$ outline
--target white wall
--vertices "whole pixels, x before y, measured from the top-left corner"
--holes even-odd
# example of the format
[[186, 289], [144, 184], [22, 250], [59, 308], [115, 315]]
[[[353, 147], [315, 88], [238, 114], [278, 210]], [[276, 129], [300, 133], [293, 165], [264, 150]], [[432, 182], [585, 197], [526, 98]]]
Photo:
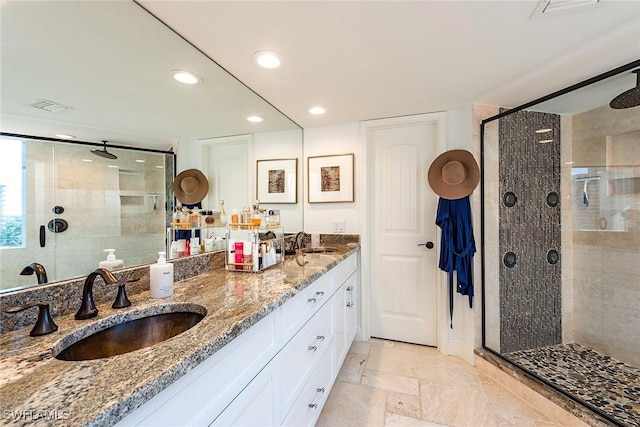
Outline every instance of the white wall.
[[[359, 210], [363, 203], [362, 184], [363, 158], [360, 145], [359, 123], [355, 122], [347, 124], [304, 129], [304, 228], [305, 232], [334, 233], [333, 222], [339, 220], [345, 220], [345, 234], [360, 234], [364, 228], [360, 225]], [[307, 171], [307, 157], [343, 154], [354, 153], [354, 202], [342, 203], [307, 203], [308, 190]]]

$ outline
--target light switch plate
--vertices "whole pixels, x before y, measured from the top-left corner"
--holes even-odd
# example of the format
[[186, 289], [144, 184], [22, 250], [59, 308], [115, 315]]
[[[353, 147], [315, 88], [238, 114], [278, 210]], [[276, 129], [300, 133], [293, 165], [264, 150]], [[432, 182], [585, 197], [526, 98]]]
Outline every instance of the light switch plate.
[[345, 231], [345, 220], [334, 220], [334, 232], [337, 233], [344, 233]]

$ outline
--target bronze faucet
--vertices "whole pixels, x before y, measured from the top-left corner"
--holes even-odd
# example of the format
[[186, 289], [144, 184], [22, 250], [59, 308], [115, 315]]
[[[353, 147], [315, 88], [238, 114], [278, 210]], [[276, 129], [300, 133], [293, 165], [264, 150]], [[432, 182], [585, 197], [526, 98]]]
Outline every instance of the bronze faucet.
[[44, 284], [48, 282], [47, 274], [44, 265], [34, 262], [27, 266], [21, 271], [20, 275], [30, 275], [35, 273], [37, 278], [38, 284]]
[[49, 304], [41, 302], [32, 302], [24, 305], [10, 308], [5, 310], [6, 313], [16, 313], [35, 306], [39, 306], [39, 312], [37, 320], [33, 328], [30, 333], [31, 336], [39, 336], [48, 334], [56, 331], [58, 327], [53, 320], [50, 314]]
[[75, 319], [80, 320], [88, 319], [97, 316], [98, 310], [95, 305], [92, 292], [93, 290], [93, 284], [97, 276], [101, 276], [105, 283], [110, 284], [114, 284], [118, 282], [114, 275], [109, 271], [103, 268], [98, 268], [91, 272], [87, 277], [84, 283], [81, 307], [75, 315]]

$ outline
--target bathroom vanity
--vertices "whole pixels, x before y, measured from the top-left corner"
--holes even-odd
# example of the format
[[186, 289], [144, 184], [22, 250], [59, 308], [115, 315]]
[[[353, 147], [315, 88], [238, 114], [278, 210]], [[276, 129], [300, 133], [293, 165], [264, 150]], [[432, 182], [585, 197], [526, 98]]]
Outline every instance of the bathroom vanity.
[[[302, 266], [294, 259], [287, 259], [282, 265], [257, 274], [238, 273], [218, 269], [177, 282], [173, 297], [153, 301], [147, 291], [129, 296], [133, 305], [123, 310], [110, 309], [111, 302], [98, 303], [99, 315], [93, 319], [78, 321], [71, 315], [54, 318], [60, 330], [39, 338], [28, 337], [28, 327], [5, 333], [0, 336], [1, 371], [0, 400], [5, 420], [24, 421], [25, 411], [33, 411], [43, 425], [55, 423], [44, 416], [55, 417], [58, 425], [267, 425], [314, 425], [356, 333], [359, 308], [356, 304], [359, 281], [359, 250], [338, 244], [336, 252], [307, 254]], [[144, 349], [103, 359], [69, 362], [54, 358], [57, 349], [74, 334], [85, 335], [106, 325], [156, 313], [189, 309], [190, 306], [206, 310], [206, 316], [193, 327], [177, 336]]]

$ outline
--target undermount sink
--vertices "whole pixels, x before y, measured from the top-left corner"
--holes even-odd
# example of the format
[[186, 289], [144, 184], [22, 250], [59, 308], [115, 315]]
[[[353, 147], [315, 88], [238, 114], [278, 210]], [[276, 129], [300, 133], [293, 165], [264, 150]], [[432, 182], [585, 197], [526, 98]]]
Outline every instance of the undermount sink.
[[202, 306], [200, 312], [190, 311], [177, 311], [151, 315], [120, 323], [94, 333], [67, 346], [57, 353], [54, 347], [54, 355], [56, 359], [68, 361], [77, 361], [99, 359], [127, 353], [154, 345], [185, 332], [201, 321], [205, 317], [206, 311]]
[[303, 248], [302, 251], [304, 253], [329, 253], [337, 251], [337, 248], [329, 247], [312, 247], [308, 248]]

